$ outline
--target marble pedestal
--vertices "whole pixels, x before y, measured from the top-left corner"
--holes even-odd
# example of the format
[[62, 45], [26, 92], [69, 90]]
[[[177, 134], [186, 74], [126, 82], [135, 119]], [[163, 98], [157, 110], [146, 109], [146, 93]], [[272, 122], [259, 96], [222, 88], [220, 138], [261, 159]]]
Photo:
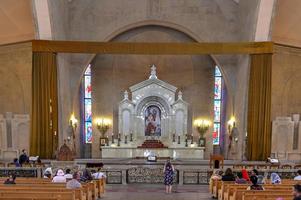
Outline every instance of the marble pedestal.
[[113, 147], [107, 146], [109, 147], [102, 147], [102, 158], [131, 158], [142, 157], [146, 157], [151, 154], [160, 157], [169, 157], [173, 159], [204, 159], [204, 147], [188, 147], [156, 148], [147, 148], [125, 147]]

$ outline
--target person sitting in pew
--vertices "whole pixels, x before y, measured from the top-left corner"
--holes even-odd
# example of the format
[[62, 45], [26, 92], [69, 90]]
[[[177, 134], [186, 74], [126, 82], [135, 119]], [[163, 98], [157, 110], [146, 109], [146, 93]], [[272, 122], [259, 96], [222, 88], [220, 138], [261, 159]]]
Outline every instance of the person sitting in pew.
[[73, 179], [67, 182], [66, 187], [68, 189], [72, 189], [81, 188], [81, 183], [79, 182], [80, 178], [80, 175], [78, 171], [75, 171], [73, 174]]
[[13, 161], [13, 162], [15, 165], [15, 167], [21, 167], [21, 163], [20, 165], [18, 158], [15, 158]]
[[235, 181], [235, 177], [231, 169], [232, 168], [227, 168], [225, 172], [225, 174], [226, 175], [222, 176], [222, 181]]
[[16, 175], [15, 174], [11, 174], [7, 180], [5, 180], [4, 184], [17, 184], [15, 183], [16, 177]]
[[300, 184], [296, 184], [295, 186], [294, 184], [293, 196], [294, 194], [294, 199], [292, 200], [301, 200], [301, 185]]
[[272, 173], [271, 176], [271, 183], [274, 184], [281, 184], [281, 180], [280, 176], [276, 173]]
[[301, 180], [301, 170], [298, 170], [297, 172], [297, 176], [294, 177], [294, 180]]
[[44, 172], [43, 178], [50, 179], [51, 179], [52, 175], [52, 171], [51, 167], [50, 167], [46, 168], [46, 170]]
[[246, 181], [250, 181], [250, 179], [248, 173], [246, 169], [242, 169], [242, 176]]
[[258, 184], [258, 180], [257, 176], [251, 176], [250, 179], [252, 183], [253, 184], [246, 189], [249, 190], [264, 190], [264, 187], [263, 186]]
[[251, 171], [251, 176], [257, 176], [258, 179], [257, 184], [261, 185], [264, 184], [265, 184], [265, 177], [264, 176], [259, 174], [258, 170], [254, 169]]
[[64, 176], [67, 180], [71, 180], [73, 177], [71, 173], [71, 171], [68, 167], [68, 169], [66, 169], [66, 172]]
[[57, 170], [56, 176], [53, 177], [52, 182], [55, 183], [65, 183], [66, 181], [66, 177], [63, 175], [65, 175], [62, 169], [58, 169], [58, 172]]
[[247, 182], [248, 181], [244, 179], [242, 173], [243, 172], [237, 172], [237, 176], [235, 182], [235, 183], [240, 184], [246, 184]]
[[213, 180], [221, 180], [222, 179], [223, 171], [218, 169], [216, 170], [214, 170], [212, 176], [210, 178], [211, 182]]
[[83, 182], [88, 182], [92, 180], [93, 180], [92, 174], [91, 173], [88, 169], [84, 169], [81, 178], [80, 176], [80, 181]]
[[102, 171], [101, 173], [101, 168], [98, 168], [98, 171], [92, 174], [93, 178], [95, 179], [99, 179], [106, 178], [106, 176]]

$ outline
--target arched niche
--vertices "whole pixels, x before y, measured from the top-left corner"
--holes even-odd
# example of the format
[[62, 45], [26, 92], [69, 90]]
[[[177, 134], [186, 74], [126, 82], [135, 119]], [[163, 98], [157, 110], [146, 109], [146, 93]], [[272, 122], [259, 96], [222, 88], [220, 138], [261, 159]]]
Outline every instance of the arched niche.
[[177, 89], [176, 87], [157, 78], [155, 65], [153, 65], [149, 79], [136, 84], [130, 87], [131, 99], [128, 98], [128, 92], [124, 91], [124, 99], [119, 104], [119, 132], [123, 135], [127, 135], [129, 127], [124, 124], [129, 123], [131, 130], [138, 146], [140, 144], [146, 139], [151, 136], [158, 137], [168, 145], [170, 145], [172, 136], [175, 132], [180, 136], [188, 133], [187, 132], [188, 104], [182, 98], [182, 92], [178, 92], [178, 98], [176, 98], [176, 93]]

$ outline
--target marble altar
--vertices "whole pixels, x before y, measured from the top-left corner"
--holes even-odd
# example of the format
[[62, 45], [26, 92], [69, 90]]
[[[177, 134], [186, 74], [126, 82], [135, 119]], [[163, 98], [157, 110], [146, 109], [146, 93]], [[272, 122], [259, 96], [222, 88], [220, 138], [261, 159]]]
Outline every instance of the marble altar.
[[[125, 90], [123, 100], [119, 103], [118, 120], [118, 138], [120, 138], [119, 145], [115, 139], [115, 143], [110, 142], [108, 146], [102, 147], [102, 158], [125, 158], [146, 157], [150, 153], [160, 157], [181, 158], [191, 158], [204, 159], [204, 148], [198, 147], [196, 143], [197, 139], [195, 137], [195, 142], [190, 140], [187, 133], [188, 103], [183, 100], [183, 93], [176, 87], [157, 78], [156, 67], [152, 65], [150, 75], [148, 79], [129, 87], [129, 91]], [[153, 140], [155, 139], [163, 143], [165, 148], [140, 148], [145, 140]]]
[[159, 157], [169, 157], [175, 159], [183, 159], [187, 158], [192, 159], [204, 159], [204, 147], [171, 147], [162, 149], [158, 148], [151, 148], [147, 149], [132, 147], [115, 147], [107, 146], [109, 147], [104, 147], [102, 148], [102, 152], [103, 158], [131, 158], [142, 157], [146, 157], [149, 155], [155, 155]]

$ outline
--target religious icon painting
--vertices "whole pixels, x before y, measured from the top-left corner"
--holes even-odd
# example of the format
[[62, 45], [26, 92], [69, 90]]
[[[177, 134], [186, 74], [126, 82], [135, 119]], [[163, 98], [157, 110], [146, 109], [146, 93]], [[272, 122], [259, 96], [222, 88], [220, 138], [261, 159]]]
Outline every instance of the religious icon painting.
[[144, 116], [145, 126], [145, 136], [161, 136], [161, 111], [159, 107], [154, 105], [151, 105], [146, 108]]
[[108, 138], [106, 137], [100, 137], [100, 146], [108, 146]]

